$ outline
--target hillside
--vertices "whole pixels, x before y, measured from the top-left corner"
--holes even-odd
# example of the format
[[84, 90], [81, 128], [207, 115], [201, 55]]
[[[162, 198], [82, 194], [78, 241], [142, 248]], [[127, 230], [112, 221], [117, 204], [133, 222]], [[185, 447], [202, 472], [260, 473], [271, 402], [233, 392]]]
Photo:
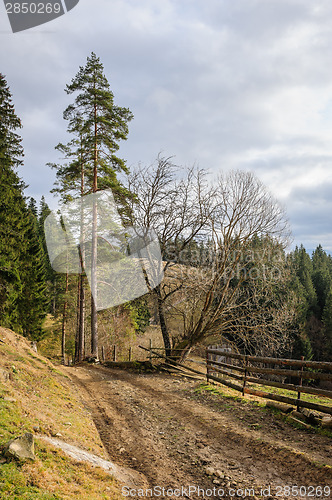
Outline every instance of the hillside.
[[0, 403], [0, 446], [13, 438], [31, 431], [35, 436], [35, 452], [37, 458], [34, 462], [20, 463], [16, 462], [0, 463], [0, 498], [42, 500], [57, 499], [65, 500], [70, 499], [95, 500], [120, 498], [120, 486], [110, 475], [101, 469], [70, 458], [59, 449], [36, 437], [38, 435], [58, 438], [104, 459], [108, 458], [89, 411], [82, 405], [77, 390], [67, 375], [48, 360], [34, 352], [30, 347], [30, 343], [20, 336], [7, 329], [0, 328]]

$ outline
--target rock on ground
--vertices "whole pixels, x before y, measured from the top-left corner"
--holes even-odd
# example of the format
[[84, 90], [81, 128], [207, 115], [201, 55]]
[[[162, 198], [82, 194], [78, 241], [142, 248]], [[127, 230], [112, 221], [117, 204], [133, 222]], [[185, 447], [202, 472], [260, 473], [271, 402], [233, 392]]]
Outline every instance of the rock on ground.
[[6, 444], [4, 449], [4, 453], [3, 453], [6, 458], [13, 458], [21, 460], [35, 460], [34, 447], [34, 437], [32, 433], [27, 433], [22, 436], [16, 438], [10, 441]]

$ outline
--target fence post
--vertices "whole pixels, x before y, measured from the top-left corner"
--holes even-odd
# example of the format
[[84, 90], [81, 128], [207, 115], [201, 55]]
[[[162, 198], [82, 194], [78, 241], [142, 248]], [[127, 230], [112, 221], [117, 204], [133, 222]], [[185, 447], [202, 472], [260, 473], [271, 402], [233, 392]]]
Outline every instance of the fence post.
[[129, 350], [129, 362], [131, 362], [132, 358], [132, 347], [130, 347]]
[[[301, 374], [299, 380], [299, 386], [301, 387], [303, 383], [302, 373], [304, 369], [302, 364], [301, 369]], [[301, 390], [299, 390], [298, 393], [298, 402], [301, 398]], [[297, 409], [298, 413], [300, 411], [300, 407], [298, 403], [297, 405]], [[304, 359], [304, 356], [301, 356], [301, 361], [305, 360]]]
[[116, 362], [117, 360], [117, 348], [116, 344], [114, 344], [113, 349], [113, 361]]
[[206, 349], [206, 374], [207, 382], [209, 385], [209, 355], [208, 346]]
[[149, 356], [149, 360], [151, 364], [152, 360], [152, 340], [150, 337], [149, 344], [149, 351], [150, 349]]
[[247, 380], [247, 376], [248, 360], [248, 355], [245, 355], [245, 367], [243, 383], [242, 395], [244, 398], [245, 393], [245, 389]]

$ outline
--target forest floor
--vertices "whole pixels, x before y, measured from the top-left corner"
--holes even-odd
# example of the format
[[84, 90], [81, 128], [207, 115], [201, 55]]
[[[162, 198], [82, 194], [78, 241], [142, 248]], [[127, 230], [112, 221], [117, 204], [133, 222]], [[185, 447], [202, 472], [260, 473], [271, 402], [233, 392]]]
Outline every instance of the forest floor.
[[122, 491], [124, 496], [151, 496], [147, 489], [153, 489], [153, 498], [268, 498], [272, 499], [297, 498], [330, 498], [329, 486], [332, 492], [332, 440], [329, 436], [294, 427], [281, 416], [250, 398], [238, 398], [230, 389], [219, 395], [210, 385], [210, 390], [198, 381], [178, 376], [158, 373], [138, 373], [90, 365], [64, 369], [79, 389], [85, 404], [91, 413], [103, 443], [111, 460], [120, 465], [128, 467], [142, 473], [142, 491], [130, 490], [125, 484]]

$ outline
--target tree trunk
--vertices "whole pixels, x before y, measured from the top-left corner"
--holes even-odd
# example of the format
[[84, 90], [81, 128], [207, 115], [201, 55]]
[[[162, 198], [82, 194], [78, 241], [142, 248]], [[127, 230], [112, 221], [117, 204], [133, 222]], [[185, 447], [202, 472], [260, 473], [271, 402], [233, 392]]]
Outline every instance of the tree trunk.
[[183, 362], [190, 353], [190, 352], [192, 348], [192, 344], [189, 339], [183, 339], [177, 344], [173, 345], [174, 354], [178, 359], [179, 357], [179, 362]]
[[160, 325], [162, 333], [165, 349], [165, 355], [168, 357], [172, 356], [171, 355], [171, 346], [169, 334], [167, 327], [166, 320], [163, 307], [163, 301], [161, 296], [160, 287], [160, 286], [155, 287], [155, 292], [157, 296], [158, 312]]
[[97, 296], [97, 233], [97, 203], [95, 199], [93, 202], [93, 221], [92, 238], [91, 261], [91, 356], [98, 359], [98, 335], [97, 312], [96, 302]]
[[153, 325], [158, 325], [159, 321], [158, 303], [158, 302], [156, 298], [157, 297], [153, 297], [153, 312], [152, 316], [151, 321], [150, 323]]
[[67, 298], [68, 289], [69, 281], [68, 273], [66, 273], [66, 278], [65, 295], [65, 299], [63, 307], [62, 328], [62, 333], [61, 350], [62, 364], [65, 365], [65, 355], [66, 335], [66, 327], [67, 311], [67, 307], [68, 303]]
[[[92, 292], [91, 301], [91, 356], [98, 360], [98, 335], [97, 312], [96, 302], [97, 298], [97, 274], [96, 276], [97, 268], [97, 218], [98, 214], [96, 201], [94, 198], [93, 205], [93, 216], [92, 237], [91, 260], [91, 294]], [[95, 133], [94, 156], [94, 166], [93, 189], [93, 193], [96, 193], [98, 188], [97, 183], [98, 150], [97, 137], [98, 130], [97, 129], [97, 107], [95, 103], [94, 112]]]
[[76, 332], [75, 339], [75, 348], [74, 361], [75, 363], [78, 362], [78, 341], [79, 331], [80, 311], [79, 307], [80, 303], [80, 275], [78, 278], [77, 298], [77, 308], [76, 306], [77, 314]]
[[[84, 359], [85, 351], [85, 337], [84, 333], [85, 323], [85, 309], [84, 311], [85, 301], [84, 276], [83, 273], [85, 266], [85, 257], [84, 224], [84, 215], [83, 202], [81, 205], [80, 238], [80, 245], [79, 249], [81, 269], [81, 273], [79, 279], [79, 291], [78, 298], [79, 302], [78, 307], [79, 321], [78, 321], [77, 356], [78, 363]], [[84, 171], [84, 162], [81, 156], [81, 199], [84, 195], [85, 178]]]
[[84, 353], [85, 347], [85, 337], [84, 333], [85, 323], [85, 312], [84, 310], [85, 300], [84, 277], [81, 273], [80, 280], [80, 284], [79, 307], [79, 317], [78, 340], [78, 362], [82, 361], [84, 359], [85, 351]]

